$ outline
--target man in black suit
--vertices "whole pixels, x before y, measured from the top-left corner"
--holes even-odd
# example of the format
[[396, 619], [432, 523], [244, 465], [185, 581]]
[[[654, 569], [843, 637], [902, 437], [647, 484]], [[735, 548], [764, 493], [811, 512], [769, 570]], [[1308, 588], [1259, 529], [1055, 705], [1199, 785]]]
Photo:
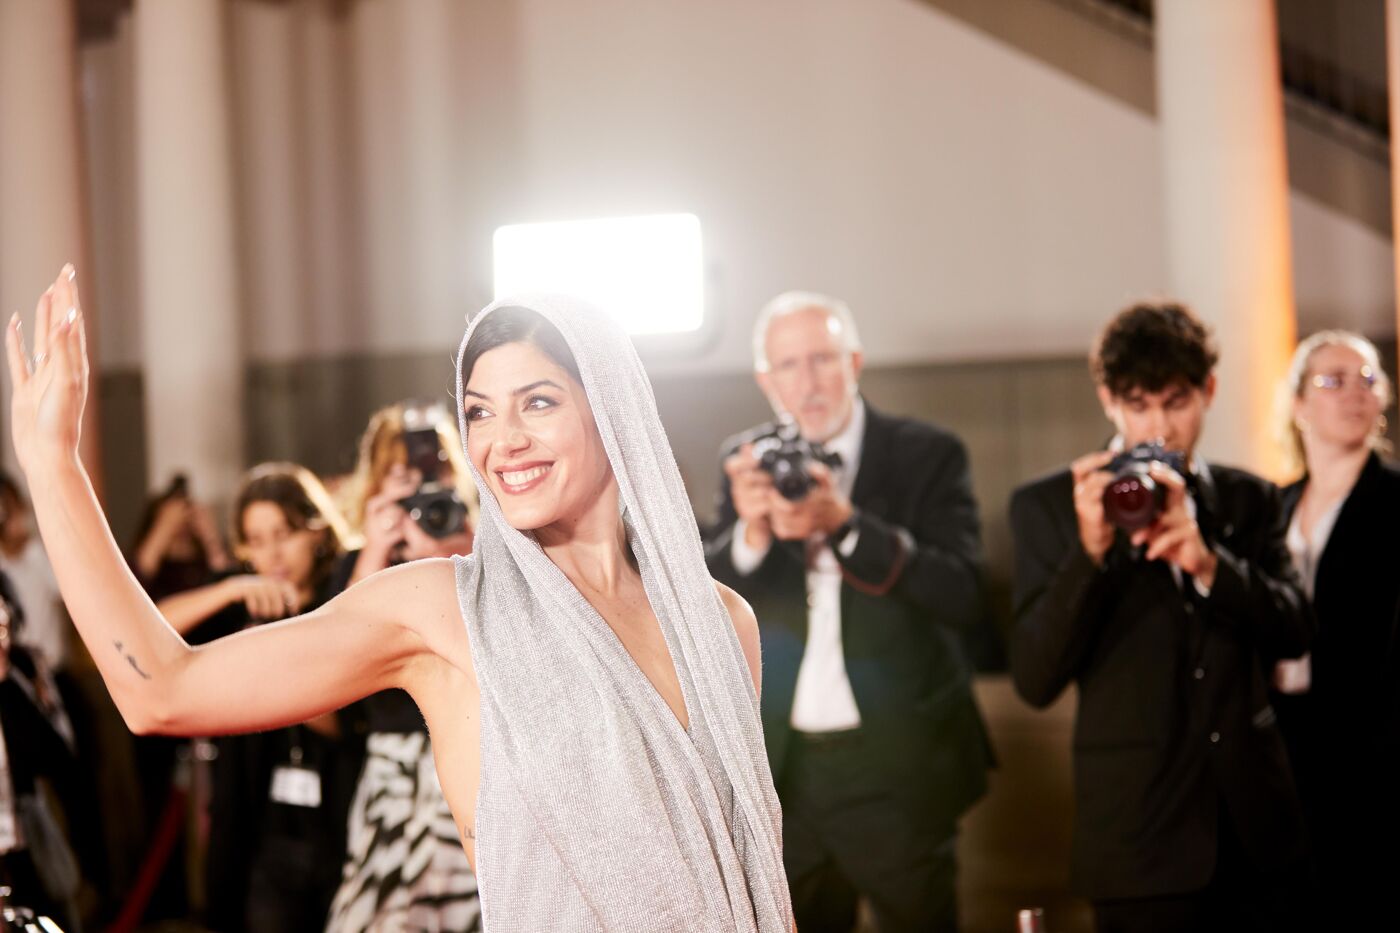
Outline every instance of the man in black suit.
[[958, 817], [984, 792], [990, 752], [957, 634], [980, 621], [980, 535], [965, 449], [955, 436], [937, 427], [876, 412], [856, 392], [862, 357], [854, 322], [845, 304], [823, 296], [788, 292], [764, 308], [755, 331], [756, 378], [786, 428], [835, 455], [830, 466], [807, 462], [815, 486], [795, 499], [784, 498], [753, 454], [754, 440], [772, 435], [777, 425], [766, 425], [726, 442], [717, 522], [706, 537], [711, 573], [749, 599], [759, 619], [764, 662], [763, 723], [774, 779], [784, 806], [784, 854], [799, 928], [805, 933], [851, 930], [858, 893], [869, 898], [883, 933], [956, 929], [954, 842]]
[[[1274, 660], [1299, 656], [1308, 646], [1314, 628], [1284, 544], [1279, 495], [1274, 486], [1244, 471], [1205, 463], [1194, 452], [1215, 387], [1216, 352], [1206, 328], [1187, 309], [1171, 303], [1129, 307], [1107, 324], [1090, 358], [1100, 402], [1118, 433], [1110, 450], [1089, 453], [1063, 471], [1021, 487], [1011, 498], [1011, 519], [1016, 548], [1015, 623], [1009, 652], [1016, 688], [1034, 706], [1048, 706], [1072, 682], [1079, 688], [1074, 750], [1076, 811], [1071, 873], [1073, 886], [1094, 901], [1099, 931], [1287, 930], [1299, 925], [1307, 880], [1300, 804], [1267, 690]], [[1165, 501], [1155, 521], [1130, 533], [1115, 528], [1106, 514], [1104, 494], [1113, 477], [1106, 469], [1117, 450], [1153, 440], [1184, 456], [1185, 476], [1159, 463], [1150, 475], [1165, 488]]]

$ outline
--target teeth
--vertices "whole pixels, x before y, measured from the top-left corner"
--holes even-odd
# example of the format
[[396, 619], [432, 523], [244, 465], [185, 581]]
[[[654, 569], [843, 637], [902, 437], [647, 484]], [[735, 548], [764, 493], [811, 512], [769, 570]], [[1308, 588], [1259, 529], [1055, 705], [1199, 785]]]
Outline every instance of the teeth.
[[516, 486], [525, 484], [546, 474], [550, 467], [546, 465], [532, 468], [527, 470], [506, 472], [501, 473], [503, 481], [508, 485]]

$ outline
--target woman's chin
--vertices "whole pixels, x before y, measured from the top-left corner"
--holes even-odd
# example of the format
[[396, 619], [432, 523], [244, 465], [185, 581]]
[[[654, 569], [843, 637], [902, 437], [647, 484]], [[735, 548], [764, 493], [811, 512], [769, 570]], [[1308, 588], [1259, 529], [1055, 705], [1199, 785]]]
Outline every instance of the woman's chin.
[[555, 519], [552, 510], [529, 508], [525, 509], [515, 509], [503, 512], [506, 522], [514, 529], [521, 532], [532, 532], [552, 524]]

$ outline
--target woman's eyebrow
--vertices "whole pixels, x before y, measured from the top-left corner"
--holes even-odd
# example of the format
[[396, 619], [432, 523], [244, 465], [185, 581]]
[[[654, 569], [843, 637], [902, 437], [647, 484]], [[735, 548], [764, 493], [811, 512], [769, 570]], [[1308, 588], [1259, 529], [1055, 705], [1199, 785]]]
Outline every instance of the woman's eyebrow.
[[[516, 389], [511, 392], [511, 396], [518, 396], [529, 392], [541, 387], [548, 386], [563, 392], [563, 388], [551, 380], [543, 379]], [[472, 396], [486, 401], [490, 401], [490, 397], [484, 394], [468, 389], [464, 389], [462, 394]]]

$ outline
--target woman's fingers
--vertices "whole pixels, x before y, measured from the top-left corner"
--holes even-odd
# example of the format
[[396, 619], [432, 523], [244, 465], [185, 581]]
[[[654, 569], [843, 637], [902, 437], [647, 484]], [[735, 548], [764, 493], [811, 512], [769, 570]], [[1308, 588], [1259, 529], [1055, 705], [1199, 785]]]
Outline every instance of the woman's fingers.
[[87, 365], [83, 333], [83, 316], [80, 308], [76, 306], [71, 311], [72, 318], [64, 325], [63, 330], [66, 346], [66, 355], [74, 377], [85, 390], [86, 385]]
[[8, 365], [12, 389], [17, 390], [27, 382], [30, 375], [28, 361], [25, 356], [24, 342], [20, 324], [19, 312], [15, 312], [10, 319], [6, 334], [6, 341]]
[[[55, 317], [48, 347], [49, 359], [54, 367], [58, 380], [65, 380], [78, 370], [77, 363], [74, 357], [74, 348], [71, 340], [72, 326], [76, 313], [76, 309], [71, 309]], [[57, 289], [54, 296], [50, 301], [51, 306], [58, 307], [58, 299], [68, 297]]]
[[47, 357], [49, 345], [49, 335], [51, 323], [51, 303], [53, 288], [51, 285], [40, 297], [36, 305], [35, 313], [34, 340], [34, 370], [38, 368]]
[[85, 318], [80, 305], [77, 306], [76, 319], [72, 328], [72, 338], [77, 357], [82, 369], [82, 375], [85, 386], [88, 373], [89, 362], [87, 352]]

